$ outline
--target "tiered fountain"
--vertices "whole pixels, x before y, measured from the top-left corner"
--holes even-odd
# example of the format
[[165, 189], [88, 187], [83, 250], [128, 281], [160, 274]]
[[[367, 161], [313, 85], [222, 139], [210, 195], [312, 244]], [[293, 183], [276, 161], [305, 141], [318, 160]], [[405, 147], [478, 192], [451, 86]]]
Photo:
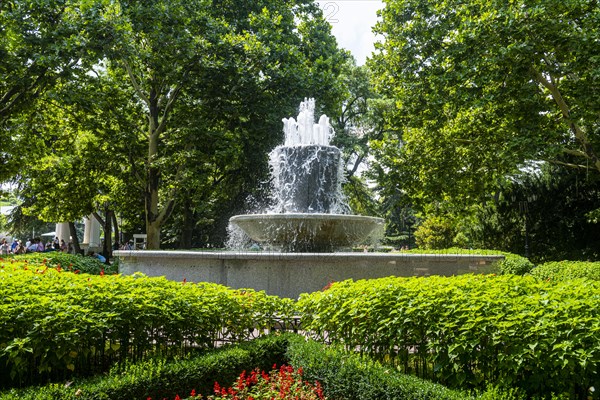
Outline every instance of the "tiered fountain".
[[236, 249], [220, 252], [188, 251], [114, 251], [119, 260], [119, 271], [124, 274], [143, 273], [149, 276], [164, 276], [169, 280], [195, 282], [214, 282], [234, 288], [251, 288], [284, 297], [296, 298], [302, 293], [320, 290], [330, 282], [348, 279], [368, 279], [388, 276], [446, 275], [487, 271], [492, 263], [503, 257], [474, 255], [342, 252], [357, 243], [364, 242], [381, 231], [384, 222], [379, 218], [351, 215], [341, 193], [343, 174], [339, 149], [329, 144], [332, 132], [326, 116], [321, 117], [318, 124], [314, 124], [314, 100], [307, 100], [301, 104], [298, 120], [284, 119], [285, 142], [271, 153], [274, 187], [274, 207], [264, 213], [240, 215], [231, 218], [231, 225], [241, 227], [254, 242], [259, 242], [266, 251], [249, 251], [245, 249]]
[[231, 218], [230, 223], [240, 228], [253, 240], [268, 248], [293, 252], [328, 252], [350, 248], [354, 245], [364, 242], [381, 234], [384, 224], [383, 219], [365, 216], [351, 215], [341, 190], [344, 174], [340, 151], [337, 147], [330, 145], [332, 130], [327, 116], [321, 115], [318, 124], [314, 122], [315, 99], [307, 99], [301, 103], [297, 122], [294, 118], [283, 119], [285, 139], [284, 144], [275, 148], [270, 155], [272, 173], [274, 205], [267, 213], [238, 215]]

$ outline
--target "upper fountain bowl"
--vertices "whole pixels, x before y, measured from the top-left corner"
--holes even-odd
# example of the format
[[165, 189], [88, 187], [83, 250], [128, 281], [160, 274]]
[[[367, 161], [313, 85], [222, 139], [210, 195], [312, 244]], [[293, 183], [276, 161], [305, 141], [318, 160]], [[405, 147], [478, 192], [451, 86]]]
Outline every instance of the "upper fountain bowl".
[[249, 214], [233, 216], [229, 221], [240, 228], [253, 240], [262, 244], [282, 251], [299, 252], [329, 252], [341, 249], [348, 249], [357, 244], [364, 243], [371, 238], [376, 238], [382, 234], [384, 223], [383, 218], [355, 215], [315, 213], [287, 213], [285, 214]]

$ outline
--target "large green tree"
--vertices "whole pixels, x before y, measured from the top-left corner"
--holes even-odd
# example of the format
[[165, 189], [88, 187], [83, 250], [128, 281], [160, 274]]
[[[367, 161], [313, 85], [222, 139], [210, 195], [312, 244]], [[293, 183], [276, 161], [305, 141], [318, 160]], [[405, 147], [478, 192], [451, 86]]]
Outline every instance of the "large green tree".
[[598, 50], [600, 39], [600, 8], [596, 0], [493, 1], [485, 0], [464, 1], [388, 0], [382, 14], [382, 19], [376, 29], [384, 38], [370, 64], [375, 72], [378, 90], [395, 99], [394, 123], [401, 128], [401, 135], [393, 134], [374, 144], [387, 182], [400, 185], [423, 208], [435, 209], [449, 207], [455, 210], [467, 209], [469, 205], [485, 202], [506, 178], [532, 160], [600, 172], [600, 127], [597, 122], [600, 112], [600, 61]]
[[[186, 1], [63, 1], [63, 11], [76, 12], [86, 23], [74, 41], [96, 55], [94, 62], [77, 62], [81, 69], [38, 97], [35, 112], [18, 112], [7, 126], [12, 136], [30, 137], [32, 132], [39, 132], [37, 164], [22, 176], [30, 195], [41, 199], [29, 210], [57, 220], [88, 214], [91, 207], [111, 203], [123, 211], [131, 196], [144, 199], [144, 208], [138, 215], [145, 216], [149, 248], [159, 248], [161, 229], [173, 212], [185, 220], [182, 236], [193, 220], [214, 221], [216, 213], [228, 214], [245, 198], [267, 173], [266, 153], [281, 140], [281, 117], [293, 114], [302, 97], [315, 96], [326, 113], [341, 96], [335, 80], [346, 54], [339, 50], [320, 9], [311, 2], [302, 0], [286, 3], [276, 1], [242, 2], [194, 0]], [[48, 4], [41, 2], [36, 7], [44, 8]]]
[[35, 109], [38, 100], [45, 92], [59, 83], [72, 79], [73, 75], [88, 69], [91, 64], [97, 61], [96, 47], [84, 41], [80, 34], [85, 23], [77, 7], [73, 7], [72, 2], [63, 0], [46, 0], [42, 1], [19, 0], [0, 2], [0, 180], [5, 181], [15, 177], [28, 161], [38, 156], [35, 150], [35, 140], [39, 138], [38, 132], [32, 131], [27, 135], [15, 132], [17, 128], [27, 123], [27, 117], [22, 115]]

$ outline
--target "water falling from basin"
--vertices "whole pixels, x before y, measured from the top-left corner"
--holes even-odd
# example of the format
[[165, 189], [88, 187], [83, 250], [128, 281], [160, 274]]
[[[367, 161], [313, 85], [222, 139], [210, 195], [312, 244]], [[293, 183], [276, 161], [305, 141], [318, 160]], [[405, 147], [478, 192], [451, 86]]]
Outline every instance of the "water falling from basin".
[[292, 117], [283, 119], [285, 139], [284, 144], [275, 148], [270, 154], [270, 163], [273, 181], [273, 207], [264, 214], [247, 214], [233, 216], [230, 220], [231, 225], [240, 229], [254, 241], [266, 247], [293, 252], [329, 252], [354, 246], [380, 234], [383, 228], [383, 219], [368, 216], [350, 215], [350, 210], [341, 191], [344, 178], [344, 172], [340, 149], [329, 144], [333, 134], [327, 115], [322, 115], [316, 124], [314, 117], [315, 103], [314, 99], [306, 99], [300, 105], [297, 120]]

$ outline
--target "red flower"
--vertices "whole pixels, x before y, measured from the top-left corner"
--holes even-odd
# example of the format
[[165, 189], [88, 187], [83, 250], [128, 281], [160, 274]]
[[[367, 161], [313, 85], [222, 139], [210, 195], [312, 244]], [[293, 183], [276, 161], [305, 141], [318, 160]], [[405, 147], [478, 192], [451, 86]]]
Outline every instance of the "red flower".
[[190, 392], [190, 396], [196, 396], [196, 392], [195, 389], [192, 389], [191, 394]]

